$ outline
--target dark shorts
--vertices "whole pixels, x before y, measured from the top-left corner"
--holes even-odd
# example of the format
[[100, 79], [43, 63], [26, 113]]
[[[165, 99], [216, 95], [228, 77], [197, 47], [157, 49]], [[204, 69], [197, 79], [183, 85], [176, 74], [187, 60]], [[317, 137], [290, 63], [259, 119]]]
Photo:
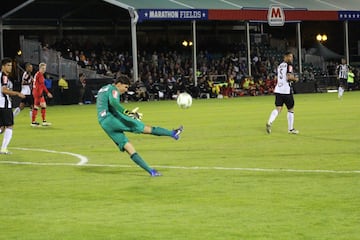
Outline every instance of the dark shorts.
[[32, 106], [33, 104], [33, 96], [31, 95], [25, 95], [25, 98], [21, 99], [21, 103], [24, 103], [25, 105]]
[[294, 106], [294, 99], [292, 94], [285, 94], [275, 93], [275, 106], [277, 107], [281, 107], [285, 104], [287, 108], [288, 109], [292, 109]]
[[339, 78], [339, 86], [346, 87], [347, 85], [347, 79]]
[[4, 127], [12, 126], [14, 125], [14, 121], [12, 109], [0, 108], [0, 126], [6, 126]]

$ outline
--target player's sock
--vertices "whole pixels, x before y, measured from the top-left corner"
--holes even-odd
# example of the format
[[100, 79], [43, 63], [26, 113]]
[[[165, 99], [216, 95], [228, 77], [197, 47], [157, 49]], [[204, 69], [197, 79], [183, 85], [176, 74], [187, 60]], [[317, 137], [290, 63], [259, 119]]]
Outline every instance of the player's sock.
[[288, 130], [290, 130], [294, 129], [293, 124], [294, 126], [294, 112], [288, 111], [287, 115], [288, 125]]
[[46, 108], [41, 108], [41, 112], [42, 120], [45, 121], [46, 121]]
[[5, 128], [4, 133], [4, 135], [1, 149], [7, 149], [8, 144], [9, 144], [12, 137], [13, 132], [12, 129], [12, 128]]
[[35, 122], [38, 110], [37, 108], [33, 108], [32, 113], [32, 122]]
[[18, 107], [14, 109], [13, 114], [14, 118], [16, 116], [20, 113], [21, 110], [20, 107]]
[[275, 120], [278, 115], [278, 111], [279, 110], [275, 109], [271, 112], [268, 122], [268, 124], [270, 124], [271, 125]]
[[152, 169], [141, 157], [138, 153], [135, 153], [130, 156], [133, 161], [138, 165], [145, 170], [150, 173]]
[[338, 92], [338, 97], [341, 98], [343, 96], [344, 90], [342, 87], [339, 87]]
[[151, 133], [152, 135], [161, 136], [172, 136], [172, 132], [174, 131], [166, 129], [165, 128], [157, 127], [152, 127], [152, 131]]

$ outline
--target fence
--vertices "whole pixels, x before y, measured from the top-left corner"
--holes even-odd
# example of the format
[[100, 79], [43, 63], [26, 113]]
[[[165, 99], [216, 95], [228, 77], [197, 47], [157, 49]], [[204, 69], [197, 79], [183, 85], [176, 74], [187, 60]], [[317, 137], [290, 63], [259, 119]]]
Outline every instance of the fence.
[[26, 39], [22, 36], [20, 38], [20, 46], [22, 50], [22, 58], [24, 62], [28, 62], [36, 65], [44, 61], [47, 65], [47, 72], [53, 75], [62, 76], [60, 75], [65, 75], [67, 79], [77, 79], [80, 73], [84, 73], [89, 78], [104, 78], [104, 76], [99, 76], [95, 71], [88, 69], [82, 68], [78, 65], [76, 61], [71, 60], [61, 57], [61, 53], [54, 50], [42, 47], [40, 42], [32, 40]]

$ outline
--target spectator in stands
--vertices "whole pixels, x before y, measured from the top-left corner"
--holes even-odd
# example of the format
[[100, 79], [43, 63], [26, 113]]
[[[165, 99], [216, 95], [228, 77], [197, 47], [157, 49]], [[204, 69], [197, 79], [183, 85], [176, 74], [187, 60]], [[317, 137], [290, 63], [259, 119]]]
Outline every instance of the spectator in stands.
[[86, 77], [84, 73], [80, 73], [79, 76], [79, 99], [78, 104], [80, 105], [84, 104], [85, 98], [86, 79]]
[[100, 74], [106, 75], [109, 72], [108, 65], [106, 64], [104, 59], [101, 59], [101, 60], [97, 67], [97, 73]]
[[276, 81], [274, 76], [272, 75], [267, 75], [266, 79], [265, 80], [265, 93], [269, 94], [273, 94], [274, 92], [275, 87], [276, 85]]
[[140, 80], [135, 83], [136, 89], [135, 87], [136, 96], [135, 94], [137, 101], [147, 101], [148, 99], [148, 94], [147, 89], [144, 83]]
[[[248, 73], [248, 69], [246, 57], [246, 43], [230, 44], [226, 50], [221, 50], [221, 53], [211, 52], [205, 49], [200, 50], [198, 54], [198, 69], [192, 69], [192, 57], [187, 53], [174, 50], [164, 51], [155, 48], [148, 51], [139, 50], [138, 54], [139, 76], [148, 88], [147, 78], [151, 76], [153, 80], [152, 84], [163, 93], [165, 98], [170, 99], [176, 94], [178, 90], [185, 87], [189, 91], [204, 91], [195, 86], [191, 77], [193, 71], [200, 72], [201, 75], [226, 75], [233, 74], [234, 81], [240, 85], [241, 81]], [[70, 50], [74, 52], [74, 58], [82, 67], [91, 69], [108, 76], [116, 76], [120, 73], [132, 76], [132, 56], [127, 52], [115, 49], [112, 49], [103, 42], [98, 44], [79, 46]], [[281, 57], [276, 55], [273, 50], [268, 45], [260, 43], [254, 43], [253, 50], [251, 54], [253, 61], [252, 68], [255, 79], [261, 78], [265, 80], [267, 75], [276, 73], [276, 67]], [[225, 87], [214, 85], [214, 95], [219, 90], [226, 89]], [[186, 85], [178, 81], [186, 78]], [[217, 79], [212, 79], [215, 84], [222, 82]], [[164, 78], [165, 82], [160, 83], [160, 78]], [[69, 52], [63, 52], [66, 56]], [[154, 91], [151, 87], [149, 90]], [[225, 91], [225, 95], [229, 94]]]
[[[49, 75], [51, 74], [45, 74], [45, 76], [44, 83], [47, 89], [51, 92], [53, 92], [53, 87], [52, 82], [53, 84], [53, 78]], [[47, 101], [49, 105], [53, 104], [53, 98], [48, 98], [46, 95], [46, 101]]]
[[65, 75], [62, 75], [58, 82], [59, 92], [59, 100], [60, 104], [68, 104], [68, 94], [69, 86], [68, 82], [65, 78]]
[[224, 88], [224, 96], [228, 97], [232, 97], [233, 96], [234, 88], [235, 81], [234, 76], [233, 74], [229, 74], [227, 81], [227, 85]]

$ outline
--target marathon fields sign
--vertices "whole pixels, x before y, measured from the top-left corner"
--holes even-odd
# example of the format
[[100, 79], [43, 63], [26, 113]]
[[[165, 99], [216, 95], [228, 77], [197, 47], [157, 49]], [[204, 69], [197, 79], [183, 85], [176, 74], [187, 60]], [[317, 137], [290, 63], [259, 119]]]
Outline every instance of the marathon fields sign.
[[285, 22], [285, 15], [283, 10], [281, 6], [273, 5], [272, 4], [269, 8], [267, 16], [267, 18], [269, 26], [283, 26]]
[[158, 20], [171, 21], [204, 20], [229, 20], [259, 22], [267, 22], [271, 26], [283, 26], [287, 22], [314, 21], [342, 21], [347, 20], [360, 21], [360, 10], [350, 11], [325, 11], [315, 10], [311, 11], [306, 9], [292, 9], [286, 8], [284, 9], [282, 5], [276, 4], [274, 5], [270, 5], [268, 9], [240, 9], [236, 10], [228, 9], [138, 9], [137, 12], [139, 17], [139, 21], [154, 21]]
[[139, 13], [139, 21], [154, 20], [174, 20], [178, 21], [197, 20], [208, 20], [208, 10], [200, 9], [195, 9], [191, 10], [187, 9], [141, 9], [137, 12]]

